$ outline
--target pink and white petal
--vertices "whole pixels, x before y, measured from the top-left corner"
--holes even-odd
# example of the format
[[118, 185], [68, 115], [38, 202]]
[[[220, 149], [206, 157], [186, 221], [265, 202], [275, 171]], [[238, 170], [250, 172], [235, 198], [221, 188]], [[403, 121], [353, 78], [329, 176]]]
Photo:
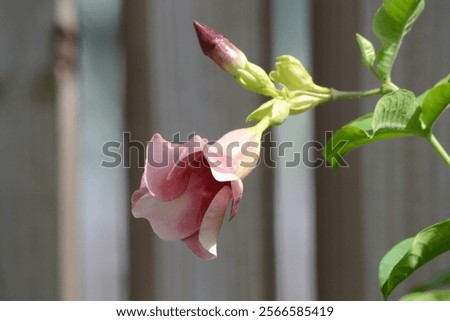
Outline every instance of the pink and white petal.
[[186, 143], [182, 145], [178, 145], [179, 151], [178, 159], [175, 160], [175, 165], [169, 173], [167, 179], [172, 179], [183, 173], [183, 170], [188, 167], [191, 168], [199, 168], [204, 166], [202, 152], [204, 148], [208, 144], [208, 140], [197, 135], [196, 135]]
[[201, 216], [197, 214], [202, 211], [202, 202], [196, 202], [191, 199], [191, 195], [187, 193], [172, 201], [164, 202], [149, 194], [146, 194], [137, 200], [132, 208], [132, 214], [137, 218], [146, 218], [150, 223], [155, 234], [163, 240], [179, 240], [187, 237], [198, 231], [201, 221]]
[[185, 239], [182, 240], [194, 254], [206, 260], [210, 260], [217, 257], [217, 239], [229, 201], [231, 197], [231, 191], [229, 187], [225, 186], [218, 192], [207, 209], [201, 225], [199, 231]]
[[230, 201], [232, 193], [230, 188], [227, 185], [218, 192], [210, 204], [206, 212], [200, 227], [199, 234], [199, 240], [201, 245], [210, 253], [215, 256], [217, 256], [217, 240], [226, 210]]
[[221, 188], [223, 184], [214, 180], [208, 168], [202, 168], [194, 171], [190, 178], [188, 186], [183, 194], [174, 200], [163, 202], [149, 193], [137, 200], [132, 210], [134, 217], [144, 217], [149, 221], [154, 231], [161, 239], [168, 240], [178, 240], [186, 238], [199, 230], [204, 215], [215, 196]]
[[147, 194], [149, 194], [149, 192], [145, 182], [145, 175], [143, 175], [141, 179], [141, 181], [140, 188], [133, 193], [131, 198], [132, 208], [134, 207], [137, 201]]
[[242, 181], [239, 179], [237, 180], [229, 182], [231, 183], [232, 194], [233, 198], [233, 202], [230, 214], [230, 219], [231, 221], [234, 217], [239, 207], [240, 203], [243, 193], [244, 187]]
[[224, 171], [230, 172], [232, 171], [238, 178], [242, 179], [248, 175], [256, 166], [258, 164], [260, 152], [261, 131], [253, 127], [248, 128], [244, 128], [231, 131], [220, 138], [215, 144], [221, 147], [215, 147], [223, 151], [224, 158], [233, 160], [233, 167], [230, 166], [229, 162], [223, 165], [226, 165]]
[[189, 168], [183, 168], [183, 171], [175, 178], [171, 180], [168, 179], [169, 174], [176, 165], [179, 156], [181, 145], [171, 143], [167, 141], [159, 134], [155, 134], [147, 145], [146, 154], [147, 154], [144, 174], [145, 176], [145, 181], [150, 194], [164, 201], [169, 201], [177, 198], [185, 191], [189, 180]]
[[199, 257], [205, 260], [211, 260], [216, 258], [216, 255], [214, 255], [207, 251], [201, 244], [199, 240], [199, 234], [198, 232], [194, 234], [187, 238], [183, 239], [183, 241], [192, 252]]
[[238, 178], [235, 173], [238, 169], [238, 164], [234, 161], [232, 157], [226, 155], [226, 151], [223, 150], [223, 146], [217, 142], [207, 147], [203, 150], [203, 154], [208, 163], [212, 173], [214, 177], [217, 181], [224, 182], [234, 180]]

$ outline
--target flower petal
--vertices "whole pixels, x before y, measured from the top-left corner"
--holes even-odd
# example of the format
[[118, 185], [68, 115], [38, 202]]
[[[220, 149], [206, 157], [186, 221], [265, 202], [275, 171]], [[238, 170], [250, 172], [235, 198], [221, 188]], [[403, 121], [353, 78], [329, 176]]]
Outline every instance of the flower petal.
[[140, 188], [133, 193], [131, 198], [132, 208], [135, 206], [136, 202], [147, 194], [149, 194], [149, 192], [145, 182], [145, 175], [143, 175], [141, 179], [141, 181]]
[[203, 258], [208, 259], [215, 258], [217, 255], [217, 239], [222, 224], [226, 209], [227, 209], [232, 193], [229, 186], [225, 186], [217, 193], [211, 202], [203, 218], [198, 234], [192, 236], [184, 240], [183, 240], [194, 253]]
[[160, 134], [155, 134], [147, 146], [147, 157], [144, 174], [146, 183], [150, 194], [163, 201], [170, 201], [175, 199], [181, 195], [186, 189], [188, 184], [191, 173], [191, 166], [182, 160], [188, 158], [191, 154], [196, 153], [202, 150], [202, 146], [208, 142], [197, 135], [187, 143], [182, 145], [173, 143], [166, 141]]
[[242, 181], [240, 179], [230, 182], [231, 184], [232, 193], [233, 197], [233, 202], [230, 214], [230, 219], [231, 221], [234, 217], [239, 207], [243, 192], [244, 187]]
[[215, 143], [208, 148], [208, 153], [205, 153], [205, 157], [210, 164], [212, 173], [217, 180], [222, 181], [231, 181], [238, 178], [243, 179], [257, 166], [259, 160], [260, 150], [261, 131], [255, 127], [236, 129], [228, 133], [223, 136]]
[[182, 240], [192, 252], [199, 257], [205, 260], [211, 260], [216, 258], [217, 256], [212, 254], [205, 249], [201, 244], [199, 240], [199, 234], [198, 232]]
[[132, 212], [135, 217], [144, 217], [149, 221], [154, 231], [161, 239], [168, 240], [178, 240], [186, 238], [199, 230], [204, 215], [211, 202], [223, 184], [214, 180], [208, 168], [196, 169], [193, 173], [185, 192], [180, 196], [173, 200], [165, 202], [160, 200], [149, 193], [142, 196], [135, 201]]

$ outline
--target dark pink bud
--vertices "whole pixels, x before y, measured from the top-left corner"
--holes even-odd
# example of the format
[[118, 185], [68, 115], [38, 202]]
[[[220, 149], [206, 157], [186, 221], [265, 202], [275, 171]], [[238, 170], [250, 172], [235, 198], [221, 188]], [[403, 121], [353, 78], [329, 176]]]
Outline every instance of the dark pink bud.
[[209, 27], [194, 20], [194, 26], [196, 31], [200, 46], [204, 54], [208, 56], [219, 66], [226, 71], [234, 75], [236, 70], [240, 68], [245, 68], [247, 61], [245, 54], [228, 40], [225, 36], [221, 34]]

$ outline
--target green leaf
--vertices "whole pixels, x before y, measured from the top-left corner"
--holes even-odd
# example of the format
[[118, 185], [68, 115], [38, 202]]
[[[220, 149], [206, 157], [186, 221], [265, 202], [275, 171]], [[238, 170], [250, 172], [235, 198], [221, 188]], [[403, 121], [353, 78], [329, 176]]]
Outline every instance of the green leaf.
[[[421, 231], [410, 241], [411, 239], [401, 242], [388, 252], [381, 260], [379, 268], [379, 277], [381, 292], [386, 300], [394, 289], [414, 272], [431, 260], [440, 255], [450, 250], [450, 219], [428, 227]], [[405, 251], [408, 245], [411, 241], [410, 247]]]
[[381, 129], [387, 129], [401, 131], [406, 131], [420, 135], [421, 134], [421, 125], [418, 119], [420, 112], [420, 108], [416, 102], [415, 95], [409, 91], [401, 89], [383, 96], [377, 103], [374, 112], [372, 125], [374, 134]]
[[352, 150], [366, 144], [381, 140], [400, 137], [415, 136], [421, 136], [423, 133], [419, 119], [421, 109], [417, 104], [413, 93], [406, 90], [398, 90], [382, 97], [377, 103], [373, 114], [367, 114], [355, 120], [336, 131], [332, 138], [326, 145], [323, 153], [328, 162], [335, 168], [339, 167], [339, 164], [343, 162], [343, 156]]
[[429, 89], [424, 92], [419, 96], [416, 98], [416, 102], [421, 106], [423, 105], [423, 102], [425, 97], [429, 92], [432, 89], [437, 86], [441, 84], [450, 83], [450, 74], [444, 78], [439, 81], [439, 82], [434, 85], [434, 87]]
[[441, 84], [433, 88], [428, 92], [424, 98], [422, 108], [422, 112], [420, 116], [420, 119], [426, 131], [430, 131], [432, 127], [435, 122], [445, 109], [450, 103], [450, 83], [444, 83], [446, 84]]
[[350, 123], [338, 129], [327, 143], [323, 151], [323, 154], [328, 163], [332, 165], [334, 168], [338, 168], [343, 162], [343, 158], [346, 154], [355, 149], [364, 145], [381, 140], [392, 138], [404, 137], [416, 135], [416, 133], [405, 130], [398, 130], [384, 129], [378, 130], [374, 135], [372, 128], [372, 120], [373, 114], [370, 113], [356, 119]]
[[402, 137], [417, 135], [415, 131], [390, 129], [380, 129], [374, 134], [372, 128], [373, 114], [369, 113], [353, 121], [337, 130], [332, 137], [327, 143], [324, 149], [323, 154], [326, 159], [334, 168], [338, 168], [344, 156], [352, 150], [367, 144], [381, 140]]
[[362, 62], [367, 68], [372, 69], [374, 63], [376, 58], [375, 49], [372, 43], [367, 39], [359, 34], [356, 34], [357, 43], [358, 43], [361, 53]]
[[450, 286], [450, 269], [440, 273], [428, 282], [421, 284], [415, 287], [412, 291], [413, 292], [422, 292], [432, 290], [441, 287], [446, 286]]
[[374, 17], [373, 28], [374, 32], [380, 40], [382, 45], [380, 50], [377, 54], [376, 60], [378, 72], [383, 80], [390, 80], [391, 70], [403, 37], [408, 33], [415, 21], [424, 9], [425, 4], [424, 0], [384, 0], [382, 6], [379, 8]]
[[398, 262], [400, 258], [404, 257], [410, 248], [413, 242], [414, 238], [409, 238], [402, 241], [396, 245], [387, 252], [382, 259], [379, 264], [379, 272], [378, 276], [380, 284], [384, 284], [388, 281], [391, 274]]
[[450, 290], [433, 290], [435, 291], [421, 292], [411, 293], [400, 298], [401, 301], [450, 301]]

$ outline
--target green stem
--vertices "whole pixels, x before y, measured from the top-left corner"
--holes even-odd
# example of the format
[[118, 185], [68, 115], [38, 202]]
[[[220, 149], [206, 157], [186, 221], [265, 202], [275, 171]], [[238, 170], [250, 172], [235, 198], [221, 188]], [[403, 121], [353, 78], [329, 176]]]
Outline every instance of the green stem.
[[331, 88], [331, 98], [330, 100], [352, 99], [353, 99], [383, 94], [381, 88], [378, 88], [365, 91], [339, 91], [335, 89]]
[[424, 138], [426, 138], [428, 142], [432, 145], [435, 150], [445, 163], [450, 167], [450, 156], [446, 151], [444, 148], [432, 133], [431, 132]]

